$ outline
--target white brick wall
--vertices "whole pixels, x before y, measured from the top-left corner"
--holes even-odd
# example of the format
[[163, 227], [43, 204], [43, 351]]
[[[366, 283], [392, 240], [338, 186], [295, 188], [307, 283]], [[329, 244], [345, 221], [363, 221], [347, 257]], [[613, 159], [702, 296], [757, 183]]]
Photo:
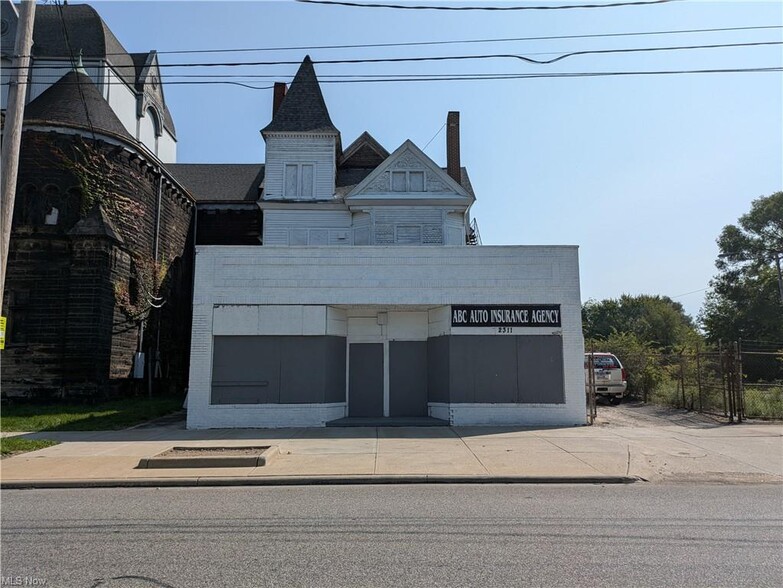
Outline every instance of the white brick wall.
[[[318, 247], [272, 248], [198, 246], [197, 250], [188, 419], [188, 427], [243, 426], [269, 426], [267, 417], [254, 421], [247, 414], [263, 414], [262, 407], [229, 408], [209, 405], [211, 375], [214, 305], [336, 305], [405, 309], [400, 306], [435, 306], [455, 304], [561, 304], [566, 401], [564, 405], [446, 405], [434, 408], [439, 414], [447, 412], [453, 423], [581, 424], [585, 422], [583, 347], [577, 246], [533, 246], [434, 248], [392, 246], [388, 247]], [[445, 320], [435, 313], [429, 319], [431, 333], [446, 328]], [[281, 421], [289, 422], [294, 416], [280, 408], [274, 408]], [[234, 426], [230, 415], [237, 414]]]

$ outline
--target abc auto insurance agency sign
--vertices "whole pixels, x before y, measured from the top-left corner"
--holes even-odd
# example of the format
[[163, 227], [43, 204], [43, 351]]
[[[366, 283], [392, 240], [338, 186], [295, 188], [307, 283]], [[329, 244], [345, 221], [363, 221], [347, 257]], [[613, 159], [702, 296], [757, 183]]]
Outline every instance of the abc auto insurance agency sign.
[[497, 327], [500, 332], [511, 332], [512, 327], [543, 327], [548, 328], [561, 326], [561, 318], [560, 305], [451, 305], [451, 327]]

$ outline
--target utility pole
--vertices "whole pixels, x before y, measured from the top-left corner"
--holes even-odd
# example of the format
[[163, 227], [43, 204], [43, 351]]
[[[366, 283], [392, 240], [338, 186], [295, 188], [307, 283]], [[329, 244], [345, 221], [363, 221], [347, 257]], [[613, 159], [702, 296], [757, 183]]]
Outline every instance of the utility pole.
[[781, 270], [781, 256], [783, 256], [783, 252], [773, 252], [775, 256], [776, 267], [777, 269], [778, 284], [781, 304], [783, 304], [783, 274]]
[[35, 0], [21, 0], [14, 50], [12, 75], [9, 84], [5, 126], [2, 139], [2, 155], [0, 163], [2, 172], [2, 191], [0, 195], [0, 228], [2, 232], [0, 236], [0, 308], [2, 304], [5, 282], [15, 197], [24, 110], [29, 77], [35, 10]]

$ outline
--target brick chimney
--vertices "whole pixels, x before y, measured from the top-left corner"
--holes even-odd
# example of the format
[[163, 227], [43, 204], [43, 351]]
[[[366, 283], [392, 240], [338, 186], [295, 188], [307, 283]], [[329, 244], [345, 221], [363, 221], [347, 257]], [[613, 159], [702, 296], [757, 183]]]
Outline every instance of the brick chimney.
[[273, 92], [273, 117], [279, 108], [286, 94], [287, 88], [286, 84], [283, 82], [275, 82]]
[[446, 134], [447, 144], [446, 154], [447, 160], [447, 174], [458, 183], [461, 183], [460, 145], [459, 115], [459, 111], [449, 111], [447, 117], [447, 136]]

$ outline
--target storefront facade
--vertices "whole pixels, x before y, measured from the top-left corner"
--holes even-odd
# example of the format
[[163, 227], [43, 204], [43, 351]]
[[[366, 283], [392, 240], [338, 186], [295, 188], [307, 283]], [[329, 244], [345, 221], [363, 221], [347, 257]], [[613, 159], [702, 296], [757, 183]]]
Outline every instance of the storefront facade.
[[344, 417], [435, 417], [456, 425], [576, 425], [585, 423], [584, 381], [577, 248], [566, 246], [542, 247], [259, 247], [201, 246], [197, 253], [193, 335], [188, 410], [188, 428], [321, 426]]

